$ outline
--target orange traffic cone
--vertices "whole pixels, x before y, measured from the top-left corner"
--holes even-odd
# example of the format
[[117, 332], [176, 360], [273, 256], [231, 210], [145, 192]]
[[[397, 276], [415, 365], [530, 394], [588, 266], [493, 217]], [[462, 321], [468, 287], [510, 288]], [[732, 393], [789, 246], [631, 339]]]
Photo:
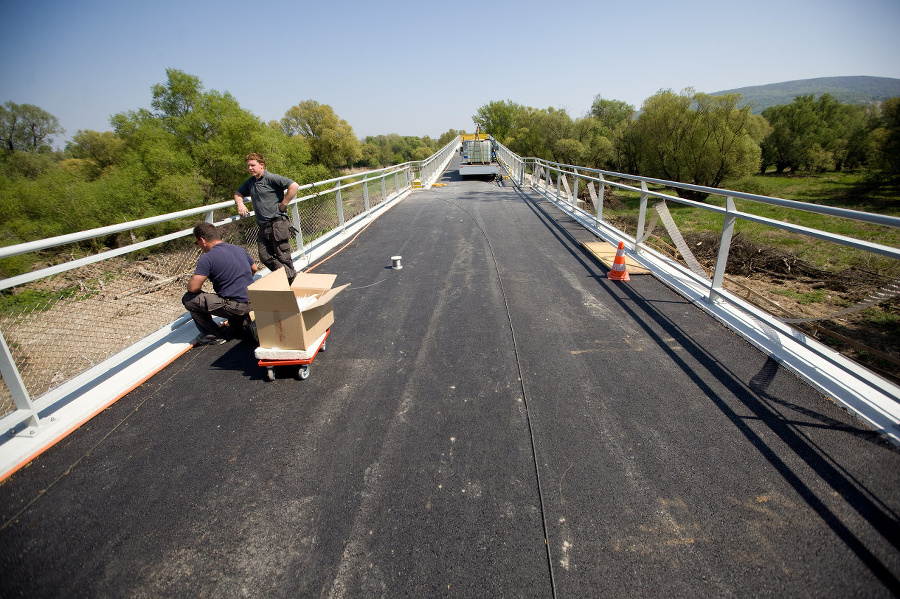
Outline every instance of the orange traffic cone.
[[609, 280], [629, 281], [630, 277], [626, 269], [624, 251], [624, 242], [620, 241], [618, 247], [614, 261], [612, 266], [612, 270], [608, 272], [607, 276]]

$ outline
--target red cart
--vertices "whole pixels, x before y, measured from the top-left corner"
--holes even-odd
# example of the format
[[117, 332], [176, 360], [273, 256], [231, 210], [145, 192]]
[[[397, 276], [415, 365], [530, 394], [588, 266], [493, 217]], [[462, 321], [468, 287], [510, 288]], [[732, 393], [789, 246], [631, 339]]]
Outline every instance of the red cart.
[[331, 329], [327, 329], [325, 333], [319, 341], [315, 349], [296, 353], [312, 354], [307, 357], [289, 358], [282, 359], [274, 358], [262, 358], [258, 360], [258, 365], [267, 369], [267, 378], [270, 382], [275, 380], [274, 368], [285, 366], [299, 366], [297, 374], [297, 378], [301, 380], [308, 379], [310, 372], [310, 365], [319, 351], [325, 351], [328, 337]]

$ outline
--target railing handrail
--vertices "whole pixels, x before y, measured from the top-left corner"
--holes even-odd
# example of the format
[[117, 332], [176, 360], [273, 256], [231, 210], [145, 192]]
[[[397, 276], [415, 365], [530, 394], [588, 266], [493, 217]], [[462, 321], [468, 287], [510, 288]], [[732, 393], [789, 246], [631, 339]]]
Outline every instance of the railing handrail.
[[[210, 223], [214, 211], [236, 208], [232, 199], [213, 204], [127, 222], [4, 247], [0, 247], [0, 259], [80, 242], [198, 215], [204, 215]], [[428, 169], [449, 151], [450, 147], [459, 144], [458, 139], [454, 139], [426, 160], [405, 162], [400, 164], [341, 176], [305, 184], [299, 186], [298, 195], [288, 205], [292, 206], [323, 194], [331, 193], [415, 169]], [[183, 230], [169, 234], [49, 267], [0, 280], [0, 291], [96, 262], [167, 242], [190, 234], [192, 230]], [[315, 193], [300, 196], [299, 191], [316, 189]], [[332, 185], [348, 180], [353, 182], [343, 185]], [[238, 220], [237, 215], [228, 220]]]
[[[566, 168], [571, 168], [570, 174], [576, 174], [585, 178], [583, 173], [597, 173], [602, 175], [629, 179], [662, 186], [688, 190], [697, 192], [758, 202], [827, 215], [848, 218], [868, 223], [900, 228], [900, 217], [895, 217], [874, 213], [821, 205], [726, 189], [696, 185], [660, 179], [560, 163], [534, 157], [523, 158], [526, 163], [533, 162], [550, 165], [556, 165], [555, 170]], [[686, 199], [668, 196], [672, 199], [682, 202]], [[604, 179], [604, 183], [615, 184]]]
[[[114, 225], [110, 225], [82, 231], [4, 247], [0, 247], [0, 259], [22, 254], [79, 242], [109, 235], [138, 229], [149, 226], [200, 214], [206, 214], [212, 211], [234, 207], [234, 200], [227, 200], [222, 202], [146, 218]], [[382, 168], [301, 185], [298, 191], [312, 188], [363, 175], [377, 174], [371, 180], [403, 170], [413, 162], [408, 162], [401, 164]], [[295, 198], [293, 204], [307, 198]], [[319, 193], [327, 193], [334, 190], [329, 189]]]
[[[536, 164], [553, 171], [639, 193], [645, 196], [671, 201], [761, 224], [879, 254], [891, 258], [900, 259], [900, 248], [885, 245], [776, 220], [748, 213], [632, 186], [604, 178], [608, 176], [679, 189], [683, 189], [731, 198], [741, 199], [826, 215], [850, 219], [871, 224], [900, 228], [900, 218], [868, 212], [818, 205], [726, 189], [701, 186], [566, 164], [533, 157], [522, 159], [525, 164]], [[592, 177], [587, 173], [597, 173], [600, 177]]]

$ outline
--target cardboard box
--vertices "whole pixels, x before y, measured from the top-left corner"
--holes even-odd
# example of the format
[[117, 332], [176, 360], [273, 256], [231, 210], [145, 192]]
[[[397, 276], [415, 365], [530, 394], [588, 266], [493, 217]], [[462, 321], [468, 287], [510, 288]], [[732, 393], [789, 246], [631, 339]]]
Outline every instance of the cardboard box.
[[298, 273], [289, 287], [283, 267], [257, 280], [248, 287], [248, 294], [254, 313], [260, 347], [279, 349], [308, 350], [334, 322], [332, 299], [350, 284], [331, 289], [338, 275]]

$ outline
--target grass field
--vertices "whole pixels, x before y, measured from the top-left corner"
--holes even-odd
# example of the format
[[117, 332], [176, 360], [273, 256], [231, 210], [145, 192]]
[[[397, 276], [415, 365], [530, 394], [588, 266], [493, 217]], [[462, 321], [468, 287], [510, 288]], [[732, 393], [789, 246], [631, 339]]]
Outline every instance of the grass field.
[[[778, 198], [900, 217], [900, 182], [877, 182], [859, 171], [811, 176], [757, 175], [723, 183], [722, 188]], [[884, 259], [829, 242], [818, 240], [761, 224], [739, 220], [735, 231], [751, 242], [775, 249], [790, 252], [815, 267], [831, 271], [845, 269], [854, 266], [866, 268], [888, 276], [900, 277], [900, 264], [897, 260]], [[738, 211], [894, 247], [900, 247], [900, 228], [887, 227], [744, 200], [735, 200]], [[722, 216], [702, 209], [670, 202], [669, 209], [684, 236], [700, 232], [720, 233], [722, 225]], [[636, 219], [640, 194], [629, 192], [615, 192], [613, 201], [603, 208], [606, 216], [620, 218], [627, 222]], [[710, 196], [706, 203], [724, 207], [725, 199], [721, 196]]]

